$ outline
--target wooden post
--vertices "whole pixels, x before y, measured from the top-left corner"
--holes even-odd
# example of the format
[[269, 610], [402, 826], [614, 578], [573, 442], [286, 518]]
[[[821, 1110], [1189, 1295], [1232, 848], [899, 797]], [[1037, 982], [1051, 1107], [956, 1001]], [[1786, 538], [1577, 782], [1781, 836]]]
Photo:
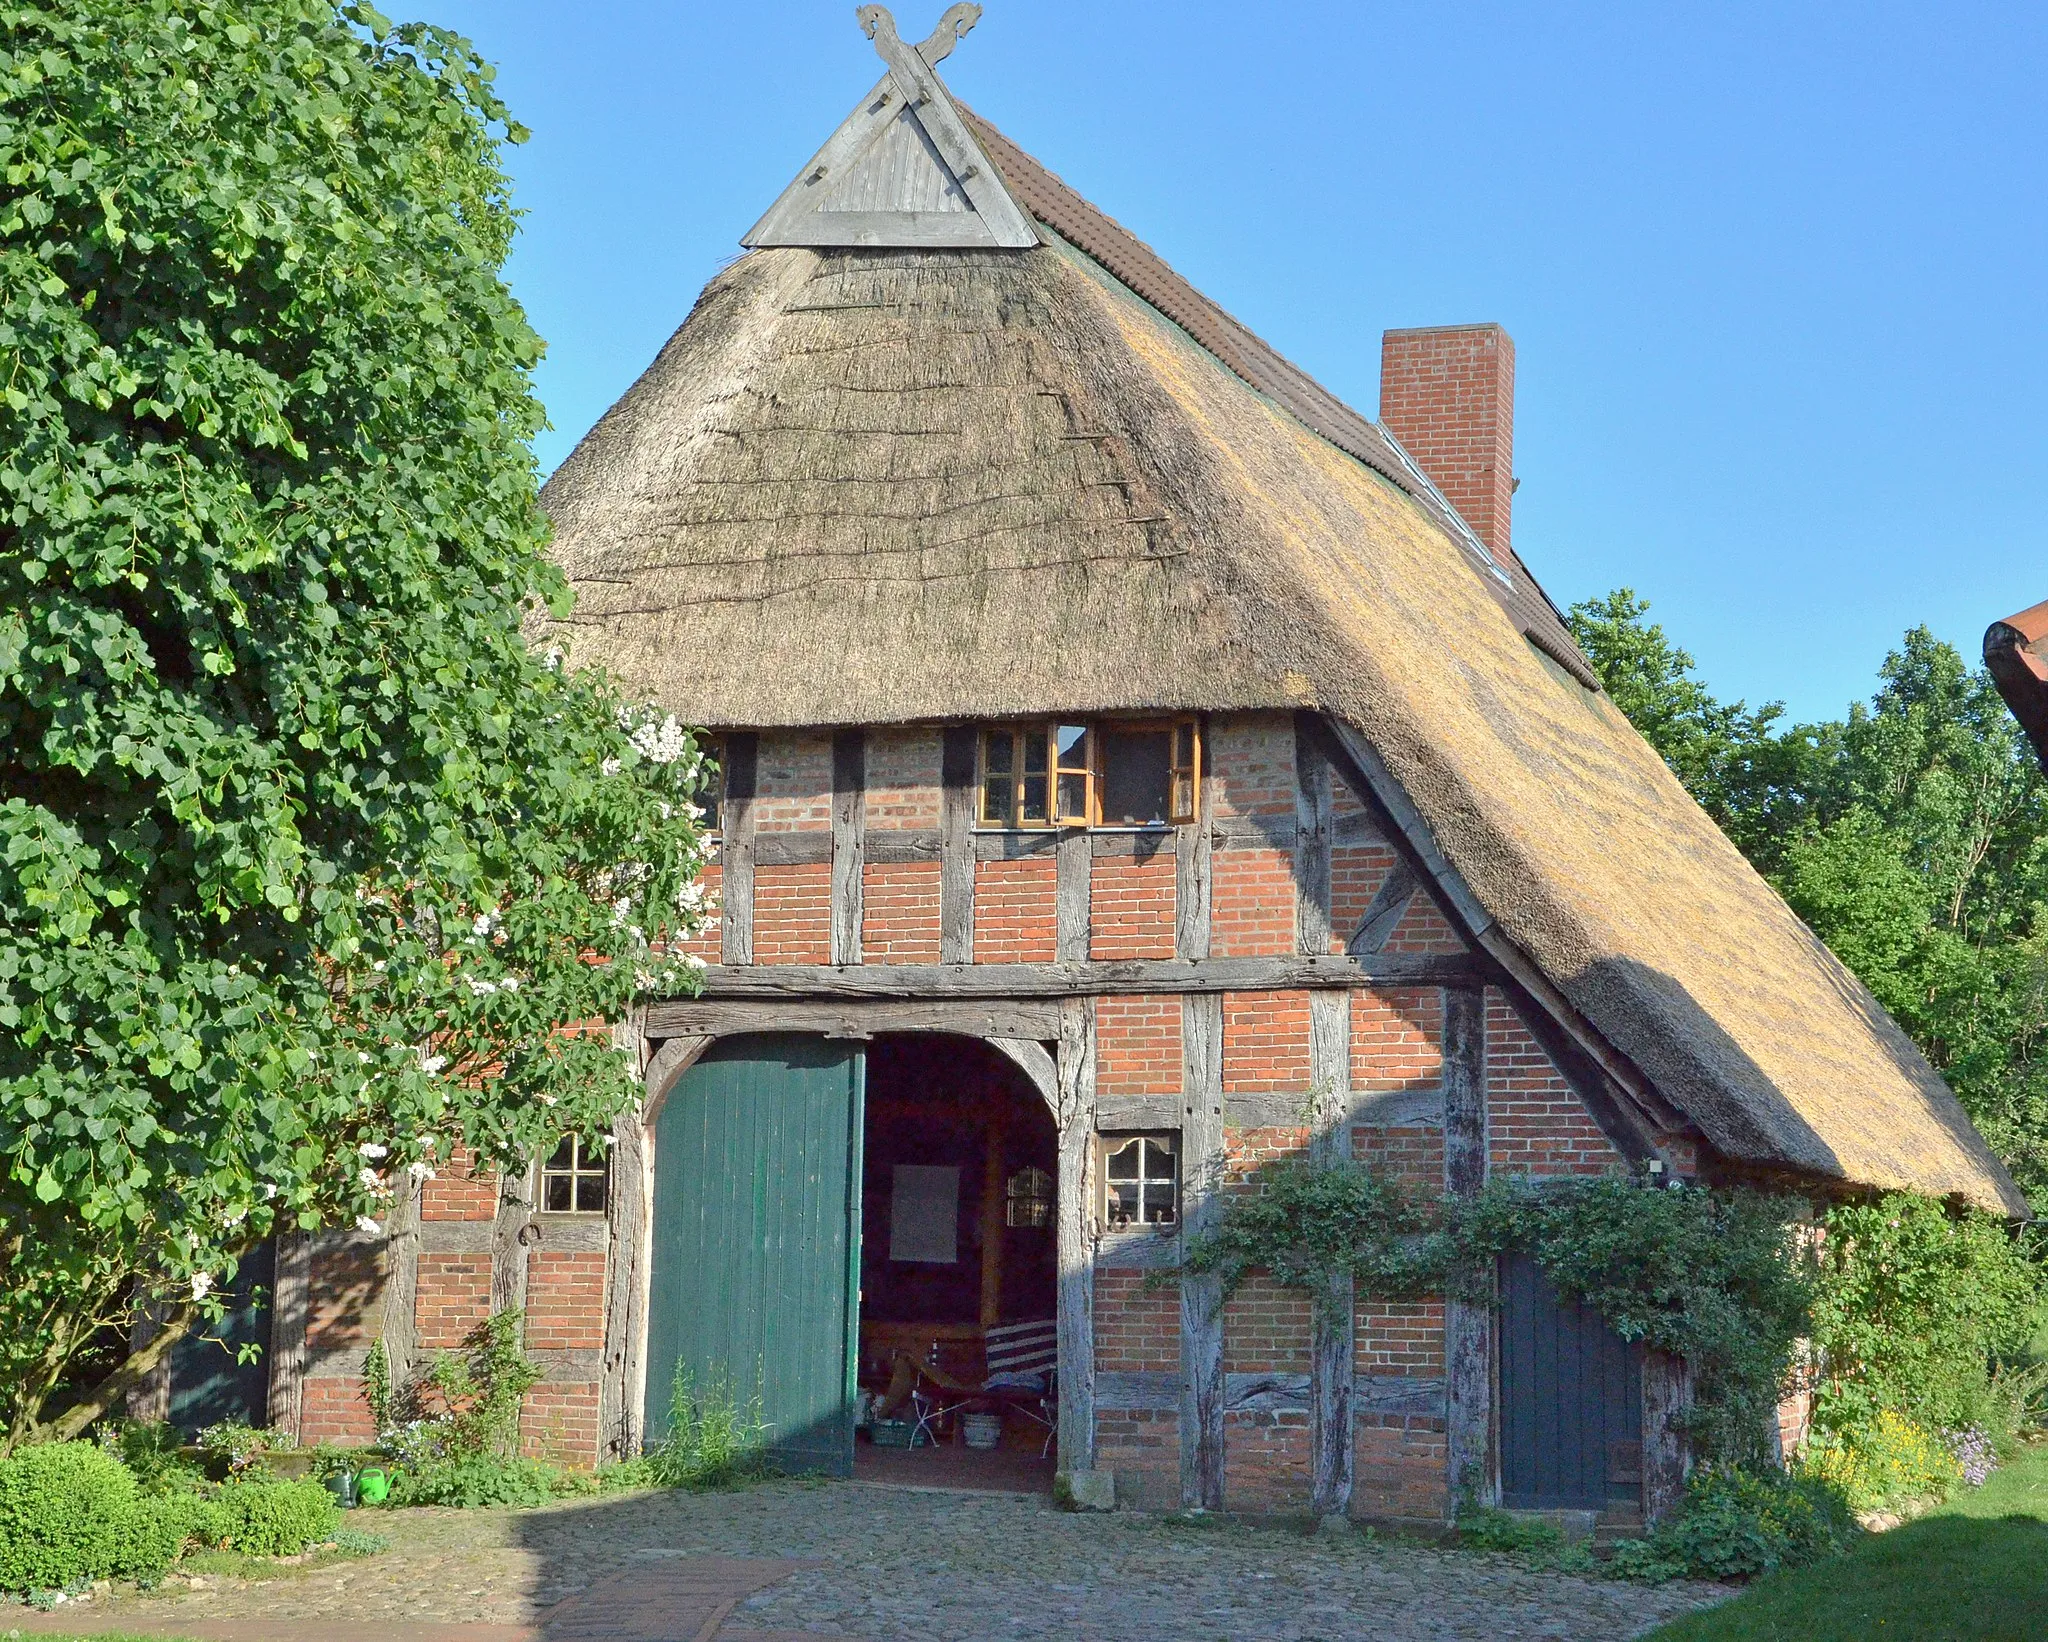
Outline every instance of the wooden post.
[[996, 1104], [986, 1118], [984, 1136], [985, 1151], [981, 1221], [982, 1250], [981, 1269], [980, 1322], [985, 1329], [1000, 1323], [1005, 1221], [1004, 1124], [1002, 1107]]
[[[1315, 1297], [1312, 1319], [1312, 1509], [1319, 1518], [1346, 1513], [1354, 1479], [1355, 1285], [1349, 1276], [1330, 1277], [1326, 1291]], [[1309, 995], [1313, 1113], [1312, 1156], [1320, 1167], [1335, 1167], [1351, 1158], [1351, 993], [1317, 992]]]
[[1194, 824], [1176, 828], [1176, 906], [1175, 957], [1187, 960], [1208, 959], [1211, 946], [1211, 886], [1213, 843], [1211, 832], [1211, 798], [1213, 787], [1203, 758]]
[[859, 729], [836, 731], [833, 737], [832, 870], [830, 939], [831, 961], [835, 964], [861, 964], [864, 914], [865, 796], [865, 733]]
[[[161, 1422], [169, 1417], [171, 1392], [171, 1356], [167, 1353], [126, 1393], [124, 1408], [128, 1418], [147, 1423]], [[165, 1311], [161, 1301], [136, 1305], [130, 1329], [130, 1352], [136, 1352], [147, 1346], [160, 1332]], [[195, 1321], [195, 1329], [202, 1329], [206, 1326]]]
[[[1490, 1302], [1450, 1299], [1445, 1313], [1447, 1464], [1451, 1510], [1465, 1499], [1478, 1506], [1494, 1503], [1496, 1491], [1492, 1462], [1493, 1309]], [[1475, 1196], [1485, 1184], [1488, 1154], [1485, 1091], [1485, 992], [1478, 989], [1446, 989], [1443, 1058], [1445, 1182], [1451, 1196]]]
[[1073, 999], [1063, 1004], [1057, 1059], [1059, 1164], [1057, 1178], [1057, 1338], [1059, 1385], [1057, 1449], [1059, 1470], [1066, 1473], [1095, 1471], [1093, 1292], [1094, 1256], [1091, 1215], [1095, 1105], [1095, 999]]
[[301, 1438], [310, 1300], [311, 1238], [302, 1232], [291, 1230], [277, 1233], [268, 1371], [267, 1420], [272, 1430], [280, 1434], [287, 1445], [296, 1446]]
[[530, 1231], [534, 1208], [534, 1170], [530, 1167], [525, 1171], [500, 1177], [498, 1203], [492, 1230], [492, 1263], [490, 1308], [493, 1313], [516, 1307], [523, 1311], [526, 1305]]
[[401, 1180], [385, 1230], [386, 1265], [382, 1334], [389, 1371], [390, 1385], [395, 1392], [410, 1380], [417, 1365], [417, 1335], [416, 1306], [421, 1209], [424, 1182]]
[[[1184, 1276], [1180, 1291], [1182, 1385], [1180, 1407], [1181, 1503], [1189, 1509], [1221, 1510], [1224, 1500], [1224, 1354], [1221, 1282], [1216, 1276]], [[1225, 1158], [1222, 1075], [1222, 996], [1196, 993], [1182, 999], [1184, 1071], [1182, 1126], [1182, 1236], [1190, 1239], [1215, 1226], [1221, 1214], [1220, 1185]]]
[[721, 864], [722, 962], [729, 965], [753, 964], [755, 812], [758, 772], [758, 735], [748, 732], [729, 734], [725, 739], [725, 795], [722, 811]]
[[1693, 1401], [1691, 1366], [1683, 1359], [1655, 1350], [1644, 1351], [1642, 1371], [1642, 1480], [1644, 1513], [1652, 1526], [1681, 1505], [1690, 1466], [1689, 1444], [1680, 1417]]
[[1331, 879], [1330, 824], [1332, 792], [1330, 767], [1316, 730], [1316, 714], [1296, 713], [1294, 746], [1297, 820], [1294, 860], [1297, 912], [1297, 950], [1304, 955], [1324, 955], [1331, 949]]
[[1090, 909], [1093, 839], [1085, 828], [1070, 828], [1061, 833], [1056, 851], [1056, 956], [1060, 961], [1083, 962], [1090, 960]]
[[940, 956], [943, 963], [972, 963], [974, 955], [974, 897], [976, 868], [973, 829], [978, 807], [977, 776], [977, 733], [972, 726], [950, 726], [944, 731], [942, 748]]

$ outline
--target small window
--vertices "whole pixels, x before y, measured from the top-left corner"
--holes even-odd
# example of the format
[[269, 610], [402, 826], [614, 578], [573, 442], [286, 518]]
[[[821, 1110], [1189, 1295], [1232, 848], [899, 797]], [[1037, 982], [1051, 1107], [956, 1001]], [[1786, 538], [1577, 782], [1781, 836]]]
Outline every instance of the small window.
[[722, 737], [700, 734], [696, 739], [703, 758], [700, 777], [692, 800], [705, 812], [704, 827], [707, 832], [722, 832], [722, 812], [725, 793], [724, 747]]
[[1200, 787], [1200, 734], [1195, 719], [1098, 724], [1062, 723], [987, 728], [981, 738], [981, 825], [1003, 829], [1090, 826], [1142, 827], [1190, 824], [1196, 819]]
[[1110, 1230], [1145, 1226], [1172, 1227], [1178, 1222], [1177, 1135], [1151, 1134], [1123, 1137], [1106, 1137], [1103, 1142], [1103, 1222]]
[[603, 1213], [607, 1207], [608, 1157], [578, 1135], [564, 1138], [542, 1169], [541, 1209], [550, 1212]]
[[1053, 1177], [1046, 1171], [1035, 1166], [1027, 1166], [1009, 1177], [1007, 1184], [1007, 1223], [1009, 1227], [1042, 1228], [1050, 1223], [1053, 1210]]

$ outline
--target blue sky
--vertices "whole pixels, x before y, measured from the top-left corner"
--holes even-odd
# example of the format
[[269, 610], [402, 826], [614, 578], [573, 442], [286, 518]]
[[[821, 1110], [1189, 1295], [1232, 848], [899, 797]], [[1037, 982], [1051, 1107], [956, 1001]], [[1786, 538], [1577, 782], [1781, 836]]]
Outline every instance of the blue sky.
[[[943, 70], [956, 92], [1301, 365], [1369, 414], [1377, 409], [1378, 336], [1388, 326], [1499, 320], [1518, 346], [1516, 546], [1561, 605], [1626, 583], [1640, 590], [1722, 695], [1785, 700], [1797, 717], [1831, 714], [1870, 690], [1885, 650], [1920, 621], [1973, 655], [1985, 624], [2048, 593], [2048, 209], [2048, 7], [2011, 4], [1237, 4], [994, 0]], [[534, 137], [510, 157], [526, 219], [510, 278], [551, 350], [539, 383], [556, 428], [539, 450], [550, 469], [643, 368], [744, 232], [881, 71], [845, 0], [710, 5], [694, 0], [423, 0], [422, 16], [461, 29], [500, 67], [499, 87]], [[897, 8], [903, 34], [922, 37], [943, 0]]]

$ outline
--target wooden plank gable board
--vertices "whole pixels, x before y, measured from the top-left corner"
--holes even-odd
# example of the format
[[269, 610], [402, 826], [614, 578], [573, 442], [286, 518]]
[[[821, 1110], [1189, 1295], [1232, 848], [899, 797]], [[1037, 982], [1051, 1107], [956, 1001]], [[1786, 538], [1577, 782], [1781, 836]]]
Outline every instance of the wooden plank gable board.
[[889, 70], [741, 241], [749, 247], [782, 246], [839, 247], [1026, 248], [1039, 245], [1039, 234], [965, 124], [933, 69], [981, 15], [978, 5], [951, 6], [929, 39], [915, 46], [898, 38], [890, 12], [878, 5], [862, 6], [856, 14]]

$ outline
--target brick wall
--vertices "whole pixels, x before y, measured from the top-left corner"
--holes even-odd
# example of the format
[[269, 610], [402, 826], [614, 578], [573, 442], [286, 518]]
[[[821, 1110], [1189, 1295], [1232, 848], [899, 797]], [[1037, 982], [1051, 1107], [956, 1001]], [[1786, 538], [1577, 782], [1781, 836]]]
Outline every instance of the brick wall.
[[1331, 951], [1343, 953], [1397, 859], [1392, 849], [1383, 843], [1339, 844], [1331, 848]]
[[1355, 1422], [1356, 1442], [1352, 1512], [1359, 1515], [1420, 1519], [1444, 1517], [1448, 1498], [1446, 1475], [1448, 1459], [1443, 1420], [1416, 1416], [1363, 1414]]
[[1144, 1510], [1173, 1509], [1179, 1504], [1179, 1424], [1177, 1412], [1169, 1410], [1098, 1410], [1096, 1425], [1097, 1465], [1113, 1472], [1119, 1505]]
[[757, 831], [830, 831], [831, 820], [832, 769], [830, 733], [776, 731], [760, 734], [754, 819]]
[[1101, 960], [1172, 958], [1175, 954], [1175, 918], [1177, 899], [1177, 861], [1170, 844], [1146, 859], [1131, 857], [1098, 857], [1091, 862], [1090, 896], [1091, 958]]
[[1103, 1096], [1180, 1095], [1183, 1084], [1182, 1008], [1179, 997], [1124, 995], [1100, 999], [1097, 1014], [1097, 1092]]
[[863, 868], [863, 924], [862, 949], [864, 961], [877, 964], [919, 964], [940, 962], [940, 867], [936, 862], [869, 863]]
[[976, 962], [1050, 962], [1056, 960], [1056, 864], [1050, 852], [1021, 859], [981, 862], [976, 870], [974, 954]]
[[300, 1443], [308, 1447], [327, 1442], [354, 1446], [375, 1443], [378, 1433], [358, 1375], [317, 1375], [304, 1381]]
[[1411, 901], [1387, 941], [1386, 950], [1391, 953], [1432, 953], [1455, 954], [1466, 950], [1464, 943], [1453, 931], [1447, 918], [1436, 902], [1426, 893], [1418, 893]]
[[1095, 1292], [1095, 1359], [1099, 1372], [1177, 1372], [1179, 1368], [1179, 1302], [1176, 1288], [1148, 1289], [1145, 1271], [1111, 1268], [1097, 1272]]
[[1309, 1000], [1307, 992], [1235, 992], [1223, 994], [1223, 1081], [1226, 1094], [1299, 1093], [1306, 1105], [1312, 1082], [1309, 1039]]
[[1442, 1078], [1443, 993], [1437, 988], [1402, 988], [1383, 990], [1357, 990], [1352, 993], [1351, 1048], [1353, 1088], [1363, 1093], [1438, 1088]]
[[[1292, 955], [1296, 938], [1292, 847], [1269, 847], [1253, 837], [1232, 836], [1212, 853], [1212, 952], [1216, 956]], [[1210, 802], [1217, 821], [1274, 822], [1278, 839], [1290, 839], [1296, 808], [1292, 717], [1276, 713], [1219, 716], [1211, 721], [1209, 739]]]
[[1225, 1368], [1228, 1373], [1304, 1373], [1309, 1367], [1311, 1316], [1307, 1296], [1281, 1287], [1261, 1273], [1246, 1278], [1224, 1308]]
[[830, 961], [831, 865], [823, 862], [756, 866], [753, 926], [755, 962], [762, 964], [823, 964]]
[[457, 1347], [490, 1314], [491, 1260], [489, 1253], [443, 1253], [422, 1251], [418, 1256], [415, 1319], [419, 1346], [427, 1351]]
[[704, 914], [702, 925], [694, 935], [676, 944], [676, 949], [693, 955], [709, 963], [722, 961], [723, 925], [721, 912], [722, 868], [716, 852], [716, 841], [712, 839], [713, 846], [700, 877], [704, 893]]
[[1490, 1166], [1493, 1172], [1540, 1175], [1603, 1173], [1624, 1161], [1528, 1030], [1515, 1009], [1498, 990], [1488, 990], [1486, 1018], [1487, 1116]]
[[546, 1382], [533, 1386], [526, 1395], [521, 1414], [521, 1450], [525, 1455], [569, 1466], [590, 1467], [599, 1447], [599, 1385], [594, 1382]]
[[526, 1343], [532, 1349], [594, 1349], [603, 1347], [607, 1255], [599, 1251], [553, 1251], [537, 1249], [528, 1254]]
[[1254, 1514], [1304, 1510], [1309, 1503], [1311, 1483], [1311, 1429], [1309, 1413], [1299, 1410], [1276, 1411], [1238, 1410], [1225, 1414], [1225, 1508]]
[[489, 1220], [495, 1218], [499, 1194], [499, 1178], [494, 1170], [480, 1169], [466, 1149], [458, 1146], [436, 1177], [423, 1183], [420, 1208], [421, 1219], [429, 1221]]
[[941, 733], [935, 729], [871, 729], [866, 740], [866, 825], [876, 829], [935, 829], [941, 824]]
[[314, 1245], [310, 1264], [307, 1345], [313, 1353], [370, 1345], [379, 1332], [379, 1314], [386, 1270], [384, 1247], [365, 1239], [323, 1238]]
[[1394, 1301], [1370, 1298], [1356, 1307], [1353, 1364], [1360, 1375], [1435, 1378], [1444, 1373], [1443, 1331], [1445, 1314], [1440, 1300]]

